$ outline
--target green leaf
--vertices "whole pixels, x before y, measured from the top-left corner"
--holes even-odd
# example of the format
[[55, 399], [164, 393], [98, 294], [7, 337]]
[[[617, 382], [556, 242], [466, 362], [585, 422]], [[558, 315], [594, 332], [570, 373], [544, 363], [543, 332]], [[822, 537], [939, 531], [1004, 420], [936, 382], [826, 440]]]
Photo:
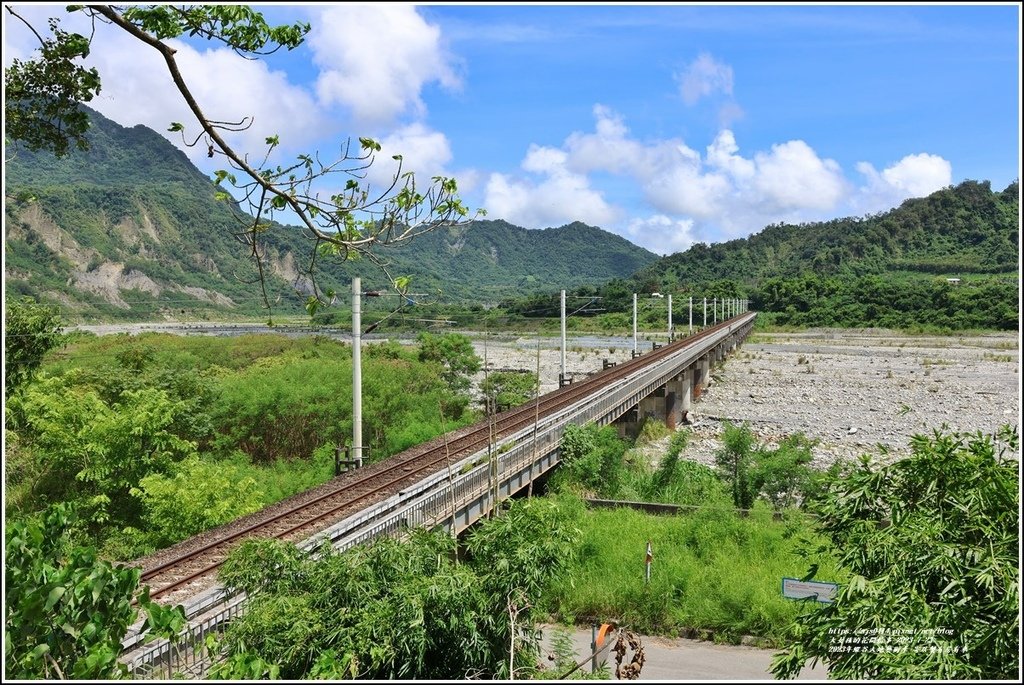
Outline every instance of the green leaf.
[[44, 607], [44, 611], [49, 611], [63, 596], [66, 591], [66, 587], [62, 586], [59, 586], [52, 589], [48, 594]]
[[381, 151], [381, 145], [373, 139], [364, 137], [360, 137], [359, 139], [361, 147], [364, 150]]
[[172, 122], [170, 126], [167, 130], [170, 132], [180, 132], [184, 130], [183, 124], [176, 122]]
[[104, 574], [95, 578], [91, 585], [92, 599], [93, 603], [97, 602], [104, 587], [106, 586], [108, 579]]

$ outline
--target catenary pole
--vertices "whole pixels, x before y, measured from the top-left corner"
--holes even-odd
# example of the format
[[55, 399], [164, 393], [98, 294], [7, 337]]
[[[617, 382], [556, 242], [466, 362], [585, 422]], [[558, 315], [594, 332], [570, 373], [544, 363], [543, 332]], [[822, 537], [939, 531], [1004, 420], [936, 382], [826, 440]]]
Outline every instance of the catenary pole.
[[361, 379], [361, 283], [360, 277], [354, 277], [352, 283], [352, 332], [353, 340], [352, 344], [353, 388], [353, 408], [352, 412], [353, 428], [353, 458], [362, 461], [362, 452]]

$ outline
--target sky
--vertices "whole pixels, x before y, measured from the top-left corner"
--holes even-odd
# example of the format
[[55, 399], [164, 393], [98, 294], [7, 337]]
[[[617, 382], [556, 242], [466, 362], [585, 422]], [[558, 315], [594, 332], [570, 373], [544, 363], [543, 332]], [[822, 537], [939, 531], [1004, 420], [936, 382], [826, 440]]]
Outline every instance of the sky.
[[[796, 223], [874, 214], [967, 179], [989, 182], [1000, 191], [1021, 175], [1021, 18], [1019, 4], [789, 5], [523, 5], [365, 4], [257, 6], [273, 24], [307, 21], [313, 26], [302, 47], [258, 60], [246, 60], [221, 46], [201, 41], [173, 41], [183, 75], [209, 117], [225, 121], [253, 117], [251, 129], [228, 138], [239, 149], [261, 159], [270, 134], [281, 140], [270, 161], [284, 164], [302, 152], [336, 156], [345, 140], [371, 136], [383, 145], [367, 179], [381, 185], [394, 173], [394, 153], [420, 178], [454, 175], [465, 203], [516, 225], [539, 229], [580, 221], [614, 232], [661, 255], [684, 250], [696, 242], [712, 243], [749, 236], [776, 222]], [[143, 124], [167, 135], [207, 174], [222, 166], [166, 130], [173, 120], [197, 130], [158, 53], [111, 26], [97, 25], [88, 64], [100, 70], [103, 91], [89, 105], [124, 126]], [[38, 42], [24, 26], [4, 12], [4, 60], [30, 57]], [[42, 33], [48, 16], [61, 16], [65, 30], [92, 31], [80, 16], [65, 13], [63, 6], [13, 6]]]

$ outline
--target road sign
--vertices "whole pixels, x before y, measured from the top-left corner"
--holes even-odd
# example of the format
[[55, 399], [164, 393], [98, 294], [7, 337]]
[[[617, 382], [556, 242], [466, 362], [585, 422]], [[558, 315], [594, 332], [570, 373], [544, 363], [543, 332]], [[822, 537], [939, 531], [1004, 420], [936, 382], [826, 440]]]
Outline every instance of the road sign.
[[804, 581], [794, 578], [783, 577], [782, 582], [782, 591], [783, 597], [791, 599], [814, 599], [820, 602], [828, 603], [833, 602], [838, 591], [838, 584], [816, 581]]

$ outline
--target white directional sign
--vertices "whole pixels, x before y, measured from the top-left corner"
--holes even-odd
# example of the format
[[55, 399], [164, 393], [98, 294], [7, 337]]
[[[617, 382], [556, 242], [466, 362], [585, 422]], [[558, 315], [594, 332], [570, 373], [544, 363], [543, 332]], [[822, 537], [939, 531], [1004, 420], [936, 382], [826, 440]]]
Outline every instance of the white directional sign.
[[783, 597], [793, 599], [805, 599], [812, 598], [820, 602], [828, 603], [833, 602], [838, 591], [838, 584], [816, 581], [803, 581], [793, 578], [783, 577], [782, 582], [782, 591]]

